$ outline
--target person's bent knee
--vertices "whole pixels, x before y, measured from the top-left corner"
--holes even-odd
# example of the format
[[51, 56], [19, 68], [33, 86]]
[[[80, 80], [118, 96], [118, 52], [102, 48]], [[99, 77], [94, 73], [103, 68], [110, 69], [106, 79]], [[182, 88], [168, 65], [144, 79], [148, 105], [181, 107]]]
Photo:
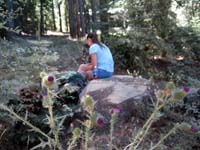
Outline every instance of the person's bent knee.
[[93, 79], [92, 75], [92, 71], [88, 71], [86, 72], [87, 76], [87, 80], [92, 80]]
[[81, 64], [78, 69], [78, 72], [85, 71], [84, 68], [85, 68], [85, 64]]

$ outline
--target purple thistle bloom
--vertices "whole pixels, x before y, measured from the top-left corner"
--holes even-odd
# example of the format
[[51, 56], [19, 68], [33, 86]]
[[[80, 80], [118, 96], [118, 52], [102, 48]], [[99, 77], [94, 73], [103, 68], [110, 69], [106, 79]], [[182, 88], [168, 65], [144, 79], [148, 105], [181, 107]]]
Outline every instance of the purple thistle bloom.
[[114, 107], [111, 111], [111, 113], [119, 113], [120, 111], [121, 110], [117, 107]]
[[187, 93], [188, 91], [189, 93], [190, 88], [188, 86], [184, 86], [183, 89], [183, 91]]
[[197, 132], [199, 130], [198, 127], [199, 126], [192, 125], [191, 128], [192, 133], [193, 132]]
[[48, 96], [48, 94], [46, 93], [42, 93], [43, 98], [44, 97]]
[[51, 75], [49, 75], [47, 79], [49, 82], [53, 82], [54, 81], [54, 77]]
[[104, 123], [104, 119], [100, 117], [99, 119], [98, 117], [96, 121], [97, 125], [102, 126]]

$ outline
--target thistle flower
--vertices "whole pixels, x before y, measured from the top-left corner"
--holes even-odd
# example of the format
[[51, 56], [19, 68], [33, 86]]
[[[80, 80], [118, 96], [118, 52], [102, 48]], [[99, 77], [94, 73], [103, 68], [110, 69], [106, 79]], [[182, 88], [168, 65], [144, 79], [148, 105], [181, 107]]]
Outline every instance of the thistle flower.
[[198, 126], [192, 125], [190, 129], [191, 129], [192, 132], [197, 132], [199, 130]]
[[190, 88], [188, 86], [184, 86], [183, 89], [183, 91], [187, 93], [188, 91], [189, 93]]
[[42, 78], [42, 85], [48, 88], [49, 88], [53, 85], [55, 80], [54, 76], [50, 75], [48, 75]]
[[114, 107], [111, 111], [111, 113], [120, 113], [120, 109], [118, 107]]
[[92, 124], [92, 125], [97, 126], [102, 126], [105, 122], [104, 123], [104, 118], [100, 113], [94, 112], [90, 115], [90, 120]]
[[98, 119], [97, 117], [96, 124], [100, 126], [101, 126], [105, 123], [103, 118], [99, 117]]
[[48, 75], [47, 73], [43, 72], [42, 73], [41, 71], [40, 76], [42, 80], [42, 85], [43, 87], [50, 88], [55, 82], [55, 77], [54, 76], [50, 74]]
[[53, 75], [48, 75], [47, 79], [49, 82], [53, 82], [54, 80], [55, 79]]

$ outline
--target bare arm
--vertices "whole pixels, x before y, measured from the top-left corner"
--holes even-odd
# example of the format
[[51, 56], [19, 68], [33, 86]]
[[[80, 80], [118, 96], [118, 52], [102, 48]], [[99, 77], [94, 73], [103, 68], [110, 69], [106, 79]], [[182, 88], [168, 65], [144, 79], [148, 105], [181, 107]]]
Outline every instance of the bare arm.
[[96, 65], [97, 67], [97, 58], [96, 53], [94, 53], [90, 55], [91, 59], [91, 70], [93, 70]]

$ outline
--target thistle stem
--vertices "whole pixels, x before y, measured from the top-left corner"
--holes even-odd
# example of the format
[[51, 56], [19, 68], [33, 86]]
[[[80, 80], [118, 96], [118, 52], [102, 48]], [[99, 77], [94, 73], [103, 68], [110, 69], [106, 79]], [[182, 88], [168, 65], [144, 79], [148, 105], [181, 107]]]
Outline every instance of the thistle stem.
[[2, 109], [7, 111], [13, 115], [18, 119], [22, 121], [26, 124], [33, 129], [34, 129], [34, 131], [39, 133], [48, 139], [52, 140], [50, 141], [54, 141], [54, 140], [42, 131], [38, 128], [33, 125], [29, 122], [20, 116], [10, 109], [4, 105], [2, 104], [0, 104], [0, 108], [2, 108]]

